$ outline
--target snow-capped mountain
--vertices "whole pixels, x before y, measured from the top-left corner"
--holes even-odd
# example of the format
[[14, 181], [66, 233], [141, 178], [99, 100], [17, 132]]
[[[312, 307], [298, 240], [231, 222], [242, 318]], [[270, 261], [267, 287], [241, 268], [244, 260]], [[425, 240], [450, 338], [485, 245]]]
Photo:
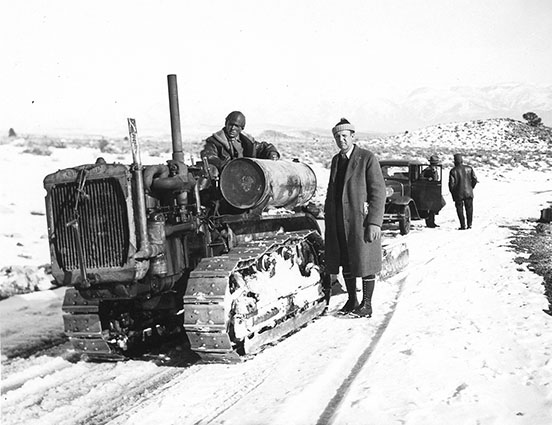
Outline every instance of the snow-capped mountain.
[[389, 122], [402, 123], [404, 130], [412, 129], [434, 124], [492, 118], [511, 118], [521, 120], [524, 113], [531, 111], [540, 116], [545, 124], [549, 125], [552, 121], [552, 86], [539, 86], [515, 83], [505, 83], [497, 85], [482, 87], [473, 87], [459, 86], [440, 89], [430, 88], [420, 88], [413, 91], [401, 101], [396, 103], [391, 102], [387, 103], [380, 109], [381, 119]]

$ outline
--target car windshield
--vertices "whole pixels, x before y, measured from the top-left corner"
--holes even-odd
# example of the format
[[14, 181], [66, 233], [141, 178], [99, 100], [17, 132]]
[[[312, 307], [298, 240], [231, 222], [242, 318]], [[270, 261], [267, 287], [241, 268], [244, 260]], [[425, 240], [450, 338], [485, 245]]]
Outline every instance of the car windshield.
[[391, 178], [395, 179], [408, 180], [409, 176], [409, 170], [408, 165], [382, 165], [381, 167], [384, 178]]

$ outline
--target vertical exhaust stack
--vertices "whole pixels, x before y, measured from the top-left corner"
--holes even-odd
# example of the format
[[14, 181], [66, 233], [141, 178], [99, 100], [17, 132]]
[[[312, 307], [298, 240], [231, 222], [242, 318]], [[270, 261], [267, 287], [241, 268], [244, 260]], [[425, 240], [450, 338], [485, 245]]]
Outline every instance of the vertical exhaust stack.
[[182, 139], [180, 118], [178, 97], [177, 78], [176, 74], [169, 74], [167, 77], [168, 85], [169, 99], [170, 115], [171, 123], [172, 145], [173, 152], [172, 157], [174, 161], [184, 162], [184, 157], [182, 143]]

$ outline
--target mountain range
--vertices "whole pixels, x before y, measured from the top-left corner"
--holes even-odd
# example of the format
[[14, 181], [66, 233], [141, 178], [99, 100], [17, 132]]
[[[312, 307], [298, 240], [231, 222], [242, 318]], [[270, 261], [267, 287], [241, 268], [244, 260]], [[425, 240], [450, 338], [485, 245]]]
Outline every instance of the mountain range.
[[[547, 126], [552, 125], [552, 86], [542, 86], [518, 83], [503, 83], [495, 85], [480, 87], [460, 86], [441, 88], [432, 88], [426, 87], [418, 88], [401, 97], [389, 98], [376, 97], [364, 100], [352, 114], [346, 116], [366, 138], [379, 137], [383, 135], [398, 134], [434, 125], [498, 118], [503, 118], [523, 121], [522, 115], [527, 112], [533, 112], [542, 118], [542, 123]], [[303, 129], [299, 131], [297, 127], [287, 126], [272, 122], [257, 125], [253, 134], [260, 134], [263, 129], [303, 138], [307, 132], [312, 134], [314, 138], [331, 138], [331, 129], [322, 127]], [[331, 104], [326, 108], [321, 103], [318, 107], [318, 111], [331, 110]], [[319, 119], [333, 124], [333, 120], [321, 115]]]
[[[392, 134], [399, 134], [434, 125], [494, 118], [505, 118], [523, 121], [522, 115], [527, 112], [533, 112], [541, 118], [543, 126], [552, 126], [552, 85], [541, 85], [512, 82], [480, 87], [466, 86], [456, 86], [443, 88], [427, 87], [416, 88], [407, 94], [395, 97], [369, 97], [360, 99], [352, 112], [343, 112], [359, 131], [369, 138]], [[268, 121], [252, 120], [246, 131], [256, 136], [261, 134], [265, 131], [285, 134], [292, 137], [317, 139], [331, 137], [331, 126], [341, 117], [334, 114], [336, 107], [330, 100], [325, 100], [322, 95], [320, 99], [313, 99], [316, 105], [307, 124], [303, 122], [297, 123], [298, 118], [292, 108], [278, 117], [282, 121]], [[126, 126], [124, 122], [116, 129], [110, 129], [97, 125], [86, 129], [72, 127], [51, 129], [47, 132], [49, 136], [74, 136], [78, 134], [113, 136], [121, 136], [126, 134]], [[216, 121], [195, 122], [193, 128], [186, 124], [181, 125], [184, 138], [193, 139], [203, 138], [220, 129], [223, 124], [220, 119]], [[165, 119], [150, 122], [141, 120], [140, 136], [165, 136], [171, 134]], [[14, 128], [19, 133], [31, 133], [25, 129]], [[268, 134], [269, 138], [279, 134]], [[2, 130], [7, 134], [8, 128]]]
[[490, 118], [509, 118], [521, 120], [524, 113], [531, 111], [541, 117], [545, 125], [552, 125], [552, 86], [540, 86], [516, 83], [504, 83], [492, 86], [478, 87], [457, 86], [439, 89], [435, 88], [420, 88], [413, 91], [399, 102], [383, 101], [377, 111], [374, 120], [385, 124], [382, 128], [399, 130], [396, 125], [400, 122], [404, 131], [436, 124]]

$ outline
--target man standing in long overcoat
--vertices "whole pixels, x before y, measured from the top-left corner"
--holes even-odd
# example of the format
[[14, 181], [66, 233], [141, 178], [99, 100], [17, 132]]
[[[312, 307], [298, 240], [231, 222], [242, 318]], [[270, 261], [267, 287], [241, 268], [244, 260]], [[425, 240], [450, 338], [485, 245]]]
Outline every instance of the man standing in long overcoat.
[[[384, 181], [378, 160], [372, 152], [355, 145], [355, 127], [347, 120], [343, 118], [332, 130], [335, 141], [340, 151], [332, 160], [330, 177], [325, 204], [325, 240], [326, 264], [329, 273], [337, 275], [341, 265], [349, 299], [340, 311], [360, 317], [371, 317], [372, 311], [371, 300], [375, 283], [375, 275], [381, 270], [382, 262], [381, 232], [386, 194]], [[363, 296], [360, 305], [356, 295], [356, 277], [362, 277]]]

